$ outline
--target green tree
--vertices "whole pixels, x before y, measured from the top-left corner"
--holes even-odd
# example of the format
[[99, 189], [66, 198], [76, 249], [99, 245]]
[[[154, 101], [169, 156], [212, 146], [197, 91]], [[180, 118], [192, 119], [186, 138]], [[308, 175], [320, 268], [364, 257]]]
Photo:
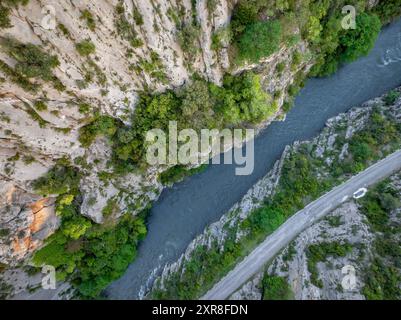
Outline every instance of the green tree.
[[310, 16], [308, 22], [306, 35], [307, 39], [313, 43], [317, 43], [320, 39], [320, 34], [323, 28], [320, 23], [319, 19], [313, 16]]
[[85, 234], [86, 230], [92, 226], [91, 222], [87, 219], [81, 216], [78, 216], [73, 219], [70, 219], [64, 222], [63, 223], [62, 231], [64, 235], [72, 239], [78, 239]]
[[378, 2], [373, 9], [376, 14], [381, 18], [381, 21], [385, 24], [389, 23], [390, 21], [401, 14], [401, 0], [379, 0]]
[[250, 62], [258, 62], [262, 58], [270, 55], [278, 50], [281, 40], [281, 26], [279, 21], [265, 21], [263, 22], [256, 22], [246, 27], [245, 31], [240, 37], [238, 41], [239, 57], [240, 60], [246, 60]]
[[242, 0], [244, 1], [239, 1], [235, 7], [233, 12], [233, 16], [231, 22], [232, 29], [235, 35], [237, 36], [245, 30], [246, 26], [251, 24], [257, 21], [257, 17], [259, 9], [258, 0]]
[[356, 18], [356, 29], [349, 29], [344, 32], [340, 37], [340, 59], [346, 62], [350, 62], [355, 60], [361, 56], [367, 55], [374, 45], [381, 28], [381, 24], [380, 20], [377, 15], [373, 15], [366, 13], [359, 13]]

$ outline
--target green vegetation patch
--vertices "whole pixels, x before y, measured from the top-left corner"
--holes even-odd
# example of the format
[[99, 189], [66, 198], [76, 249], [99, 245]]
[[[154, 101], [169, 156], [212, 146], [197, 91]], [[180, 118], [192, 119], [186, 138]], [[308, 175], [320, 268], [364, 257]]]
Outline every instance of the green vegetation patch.
[[295, 298], [286, 278], [278, 276], [271, 276], [266, 273], [262, 280], [263, 300], [291, 300]]
[[358, 200], [361, 206], [362, 211], [366, 216], [370, 226], [374, 232], [378, 232], [376, 235], [373, 246], [373, 257], [369, 264], [364, 271], [364, 286], [362, 291], [366, 298], [370, 300], [397, 300], [401, 299], [401, 293], [399, 289], [401, 284], [401, 243], [400, 239], [401, 231], [401, 224], [399, 218], [391, 220], [390, 214], [401, 207], [400, 194], [392, 185], [388, 179], [380, 183], [370, 190], [365, 197]]
[[107, 116], [95, 116], [92, 122], [80, 129], [80, 142], [86, 147], [90, 145], [99, 134], [109, 137], [113, 146], [113, 163], [117, 171], [123, 171], [131, 168], [147, 166], [145, 160], [146, 150], [144, 139], [147, 131], [156, 128], [167, 130], [170, 121], [178, 121], [179, 129], [190, 128], [199, 131], [204, 128], [224, 128], [236, 125], [255, 124], [272, 116], [277, 110], [277, 106], [270, 102], [270, 96], [263, 91], [260, 82], [260, 77], [251, 72], [246, 72], [239, 76], [226, 76], [222, 87], [207, 82], [199, 77], [194, 77], [193, 81], [179, 90], [168, 90], [163, 93], [151, 95], [145, 93], [141, 95], [132, 117], [133, 126], [125, 126], [122, 122]]
[[281, 26], [279, 21], [268, 21], [262, 22], [258, 21], [246, 27], [245, 31], [238, 40], [239, 59], [248, 61], [252, 63], [258, 62], [261, 58], [266, 57], [277, 51], [281, 42]]
[[51, 169], [43, 176], [33, 181], [32, 186], [38, 193], [44, 196], [65, 194], [66, 193], [77, 193], [78, 188], [79, 184], [80, 176], [78, 172], [75, 168], [68, 166], [60, 165], [56, 165]]
[[33, 185], [36, 191], [42, 194], [58, 194], [56, 202], [56, 214], [61, 217], [61, 226], [56, 232], [46, 240], [46, 245], [35, 253], [32, 261], [38, 266], [45, 264], [55, 266], [58, 280], [69, 280], [77, 290], [78, 297], [86, 298], [96, 298], [108, 284], [121, 276], [135, 257], [138, 243], [146, 234], [145, 222], [146, 212], [134, 217], [129, 214], [124, 215], [119, 221], [100, 225], [95, 224], [90, 220], [80, 214], [80, 207], [81, 197], [79, 189], [80, 174], [76, 168], [64, 165], [57, 165], [46, 175], [35, 181]]
[[41, 111], [46, 111], [48, 108], [46, 103], [42, 100], [37, 100], [34, 102], [34, 106], [36, 110]]
[[315, 244], [310, 245], [306, 250], [308, 271], [310, 272], [310, 279], [311, 283], [320, 288], [323, 288], [323, 283], [319, 276], [317, 265], [318, 262], [326, 262], [328, 257], [335, 257], [333, 258], [341, 257], [345, 257], [348, 253], [352, 251], [352, 247], [348, 242], [342, 243], [336, 241], [334, 242], [326, 242]]
[[384, 24], [386, 24], [390, 22], [395, 18], [401, 15], [401, 0], [379, 0], [377, 4], [373, 7], [373, 11], [379, 16]]
[[91, 12], [87, 9], [86, 9], [81, 12], [81, 14], [80, 19], [85, 20], [86, 23], [88, 27], [91, 31], [95, 31], [96, 27], [96, 22]]
[[159, 56], [155, 51], [151, 51], [150, 56], [150, 61], [145, 59], [141, 58], [138, 63], [138, 67], [135, 67], [136, 70], [145, 72], [150, 76], [155, 79], [163, 83], [167, 84], [168, 80], [167, 76], [165, 72], [165, 68]]
[[378, 16], [369, 12], [359, 12], [356, 18], [356, 29], [349, 29], [345, 30], [341, 28], [341, 20], [343, 17], [339, 10], [338, 13], [332, 16], [326, 17], [326, 23], [323, 19], [320, 23], [322, 27], [319, 38], [314, 43], [313, 49], [316, 53], [317, 62], [310, 73], [314, 76], [326, 76], [334, 73], [341, 64], [351, 62], [362, 56], [367, 55], [373, 47], [381, 28], [381, 23]]
[[400, 98], [401, 94], [399, 91], [395, 90], [391, 90], [385, 97], [384, 100], [386, 104], [386, 105], [390, 106], [392, 105]]
[[[126, 17], [124, 4], [123, 1], [119, 1], [115, 8], [115, 12], [116, 16], [115, 21], [114, 19], [116, 29], [119, 36], [123, 39], [127, 40], [133, 48], [141, 47], [143, 44], [142, 40], [138, 36], [135, 30], [133, 25], [128, 21]], [[143, 24], [143, 20], [142, 20], [139, 12], [135, 7], [133, 13], [135, 22], [139, 25]]]
[[[325, 76], [334, 72], [340, 64], [352, 61], [368, 53], [373, 46], [381, 27], [381, 21], [387, 21], [400, 13], [399, 0], [387, 1], [379, 1], [378, 5], [370, 9], [366, 1], [356, 0], [349, 1], [341, 0], [331, 1], [327, 0], [319, 1], [290, 1], [284, 0], [267, 2], [262, 0], [241, 0], [235, 5], [230, 25], [233, 36], [231, 40], [234, 62], [241, 63], [245, 60], [256, 62], [262, 58], [268, 56], [277, 50], [281, 43], [290, 47], [302, 40], [307, 41], [315, 61], [315, 65], [312, 71], [311, 76]], [[356, 23], [356, 29], [342, 29], [341, 22], [344, 17], [341, 8], [347, 5], [353, 5], [357, 10]]]
[[179, 30], [177, 36], [177, 40], [180, 46], [185, 53], [186, 57], [189, 61], [195, 58], [196, 54], [199, 52], [200, 48], [199, 38], [201, 30], [199, 26], [195, 24], [189, 23], [182, 26]]
[[24, 104], [26, 108], [25, 110], [30, 117], [39, 124], [40, 127], [42, 128], [46, 127], [49, 123], [49, 122], [42, 118], [38, 112], [27, 103], [24, 102]]
[[95, 52], [96, 50], [96, 48], [94, 44], [89, 40], [82, 40], [82, 41], [76, 44], [75, 46], [78, 53], [82, 56], [87, 56]]
[[9, 16], [11, 9], [19, 6], [20, 5], [24, 5], [28, 4], [29, 0], [2, 0], [0, 4], [0, 29], [4, 28], [8, 28], [12, 27], [11, 22]]
[[0, 70], [6, 74], [11, 80], [19, 85], [26, 90], [31, 91], [35, 91], [39, 88], [40, 84], [31, 80], [33, 79], [40, 79], [47, 82], [53, 82], [54, 87], [59, 90], [64, 90], [63, 86], [58, 79], [54, 75], [52, 71], [55, 67], [59, 66], [59, 61], [57, 56], [49, 55], [42, 49], [35, 45], [28, 43], [22, 43], [12, 38], [0, 38], [0, 46], [4, 51], [8, 53], [10, 57], [16, 61], [14, 68], [7, 65], [7, 64], [0, 60]]
[[188, 169], [185, 166], [179, 165], [172, 167], [165, 171], [161, 173], [159, 177], [162, 184], [165, 185], [171, 185], [177, 182], [181, 181], [186, 178], [185, 177], [189, 176], [203, 172], [207, 168], [207, 164], [204, 164], [198, 167]]

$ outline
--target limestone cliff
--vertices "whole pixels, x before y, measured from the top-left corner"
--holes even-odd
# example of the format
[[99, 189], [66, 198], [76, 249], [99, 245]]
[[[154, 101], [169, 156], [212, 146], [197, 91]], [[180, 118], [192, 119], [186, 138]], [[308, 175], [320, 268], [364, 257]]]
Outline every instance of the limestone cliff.
[[[81, 213], [99, 224], [103, 221], [102, 210], [111, 198], [117, 201], [119, 209], [117, 217], [125, 212], [127, 206], [134, 206], [136, 212], [158, 197], [163, 187], [157, 179], [158, 170], [150, 168], [144, 173], [135, 173], [105, 181], [99, 178], [99, 173], [108, 170], [107, 163], [111, 153], [107, 139], [99, 138], [88, 148], [82, 147], [78, 140], [80, 128], [89, 122], [94, 111], [129, 122], [127, 115], [135, 108], [138, 92], [145, 89], [154, 92], [181, 86], [196, 72], [209, 81], [220, 84], [224, 73], [253, 68], [262, 75], [263, 85], [267, 92], [283, 91], [293, 82], [295, 74], [310, 64], [307, 59], [294, 69], [288, 66], [279, 74], [275, 72], [277, 64], [290, 60], [295, 49], [307, 54], [307, 45], [302, 41], [291, 49], [284, 47], [258, 65], [245, 66], [240, 69], [231, 70], [228, 44], [223, 43], [218, 49], [212, 49], [212, 36], [229, 23], [231, 13], [236, 1], [176, 0], [172, 1], [136, 0], [41, 1], [31, 0], [26, 4], [10, 9], [10, 27], [1, 29], [1, 39], [12, 39], [23, 44], [31, 43], [45, 52], [57, 57], [59, 63], [53, 70], [51, 80], [35, 79], [35, 90], [27, 90], [10, 71], [15, 66], [18, 59], [15, 52], [11, 54], [4, 47], [0, 47], [0, 149], [1, 231], [7, 234], [6, 240], [1, 242], [0, 263], [11, 264], [24, 260], [36, 248], [40, 247], [43, 240], [57, 228], [60, 219], [54, 214], [54, 195], [44, 198], [33, 192], [31, 182], [44, 174], [60, 159], [67, 159], [85, 173], [80, 186], [82, 197]], [[199, 26], [194, 52], [189, 54], [187, 49], [180, 46], [180, 31], [195, 18]], [[93, 43], [95, 50], [89, 54], [80, 54], [77, 45], [85, 41]], [[278, 100], [279, 107], [283, 104], [284, 98], [283, 94]], [[85, 166], [77, 160], [84, 159]], [[275, 116], [281, 114], [280, 109]]]

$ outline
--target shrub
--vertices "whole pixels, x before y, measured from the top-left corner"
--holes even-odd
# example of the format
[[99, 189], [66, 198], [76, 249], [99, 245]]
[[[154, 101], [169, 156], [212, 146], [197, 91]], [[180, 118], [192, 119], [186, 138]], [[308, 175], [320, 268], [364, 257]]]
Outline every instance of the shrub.
[[398, 99], [401, 95], [400, 92], [396, 91], [397, 90], [393, 90], [388, 93], [387, 94], [384, 99], [384, 102], [389, 106], [393, 105]]
[[88, 9], [86, 9], [81, 12], [80, 20], [81, 19], [85, 20], [88, 27], [91, 31], [94, 31], [96, 28], [96, 23], [92, 14]]
[[9, 18], [9, 14], [12, 7], [16, 7], [20, 4], [24, 5], [24, 6], [30, 1], [28, 0], [5, 0], [0, 3], [0, 29], [5, 28], [9, 28], [12, 26]]
[[57, 280], [64, 280], [67, 275], [72, 273], [76, 267], [77, 263], [82, 257], [83, 253], [69, 252], [66, 250], [67, 242], [67, 238], [58, 231], [46, 240], [47, 244], [42, 248], [36, 252], [33, 258], [33, 262], [36, 266], [40, 266], [44, 264], [50, 265], [56, 268], [57, 272]]
[[5, 228], [4, 229], [0, 229], [0, 238], [6, 237], [10, 234], [10, 230]]
[[399, 208], [401, 206], [400, 201], [396, 197], [389, 193], [382, 193], [380, 197], [380, 203], [382, 208], [388, 212], [390, 212], [394, 210]]
[[95, 45], [89, 40], [83, 40], [75, 45], [76, 49], [81, 56], [87, 56], [95, 52]]
[[284, 71], [285, 67], [286, 66], [284, 62], [281, 62], [277, 64], [276, 67], [276, 72], [280, 74]]
[[353, 61], [362, 56], [367, 55], [374, 45], [381, 28], [381, 24], [380, 20], [376, 15], [372, 15], [365, 13], [359, 13], [356, 18], [356, 29], [350, 29], [345, 31], [340, 37], [340, 57], [342, 61], [349, 62]]
[[211, 49], [217, 51], [224, 47], [228, 46], [232, 39], [232, 33], [230, 28], [228, 27], [221, 27], [212, 34], [212, 38]]
[[298, 67], [302, 62], [303, 58], [302, 54], [298, 51], [295, 51], [293, 55], [292, 62], [292, 67]]
[[212, 117], [213, 115], [212, 111], [214, 106], [214, 101], [211, 93], [210, 92], [208, 83], [202, 79], [194, 79], [191, 83], [186, 86], [185, 89], [177, 92], [177, 96], [181, 99], [180, 112], [181, 110], [182, 115], [187, 121], [192, 123], [194, 129], [199, 129], [205, 126], [210, 127], [214, 122]]
[[[122, 1], [120, 1], [115, 8], [116, 16], [114, 23], [118, 33], [120, 37], [128, 41], [134, 48], [142, 46], [143, 42], [138, 38], [133, 25], [128, 21], [125, 15], [125, 9]], [[138, 10], [134, 8], [133, 14], [135, 22], [140, 26], [143, 22], [142, 18]]]
[[[85, 298], [94, 298], [112, 281], [121, 276], [135, 256], [138, 243], [146, 235], [146, 228], [144, 222], [146, 211], [133, 218], [129, 213], [123, 216], [117, 224], [109, 226], [93, 224], [90, 220], [80, 215], [79, 210], [79, 194], [76, 190], [73, 194], [66, 194], [72, 191], [71, 186], [68, 190], [64, 187], [57, 187], [58, 192], [63, 194], [56, 199], [56, 213], [61, 216], [62, 222], [59, 230], [46, 240], [46, 245], [35, 253], [32, 261], [37, 265], [50, 264], [56, 268], [58, 280], [65, 280], [68, 276], [70, 281], [78, 290], [78, 294]], [[53, 176], [48, 174], [40, 180], [54, 180]], [[68, 175], [65, 184], [71, 185], [71, 180]], [[56, 178], [60, 180], [66, 175], [60, 175]], [[51, 183], [50, 189], [54, 190], [54, 183]], [[78, 182], [72, 181], [73, 186]], [[57, 185], [63, 183], [59, 181]], [[43, 185], [40, 181], [38, 185]]]
[[38, 111], [44, 111], [48, 109], [47, 105], [44, 101], [40, 100], [36, 100], [38, 101], [35, 101], [34, 106]]
[[80, 128], [80, 133], [79, 140], [82, 145], [86, 147], [90, 146], [91, 144], [98, 135], [103, 135], [110, 138], [116, 133], [117, 129], [117, 120], [111, 117], [107, 116], [100, 116], [93, 121], [89, 124], [85, 126]]
[[285, 113], [288, 113], [291, 109], [293, 106], [293, 102], [291, 101], [284, 101], [282, 108]]
[[257, 123], [265, 119], [274, 114], [275, 111], [274, 106], [268, 104], [271, 98], [263, 89], [261, 85], [261, 79], [259, 75], [256, 75], [252, 72], [246, 72], [238, 76], [226, 76], [224, 79], [222, 96], [216, 96], [219, 105], [220, 104], [219, 108], [223, 114], [226, 123], [231, 124], [244, 122]]
[[64, 24], [60, 23], [59, 22], [58, 27], [64, 35], [65, 36], [67, 37], [70, 36], [70, 33], [68, 29]]
[[[16, 81], [23, 81], [24, 78], [39, 78], [45, 81], [53, 81], [55, 78], [51, 70], [59, 65], [59, 61], [57, 56], [51, 56], [35, 45], [29, 43], [25, 44], [11, 38], [2, 38], [0, 44], [11, 57], [16, 60], [16, 63], [13, 71], [16, 78], [21, 79]], [[6, 73], [10, 73], [10, 71]]]
[[0, 3], [0, 29], [3, 28], [8, 28], [12, 26], [9, 17], [10, 10], [8, 7], [2, 6], [4, 5]]
[[306, 253], [308, 259], [307, 266], [310, 273], [310, 277], [311, 283], [320, 288], [324, 287], [320, 278], [319, 280], [318, 274], [317, 263], [326, 261], [328, 256], [337, 257], [343, 257], [347, 255], [352, 250], [352, 246], [348, 242], [344, 243], [340, 243], [336, 241], [332, 242], [326, 242], [317, 244], [313, 244], [308, 247]]
[[198, 52], [200, 48], [199, 43], [199, 39], [200, 31], [199, 27], [192, 24], [185, 24], [178, 32], [177, 39], [180, 46], [187, 56], [188, 59], [191, 59], [195, 57]]
[[92, 298], [97, 296], [108, 284], [122, 275], [128, 266], [136, 256], [136, 248], [139, 241], [146, 235], [146, 228], [142, 217], [137, 217], [133, 218], [127, 214], [121, 220], [113, 229], [102, 230], [101, 228], [94, 228], [88, 231], [86, 237], [85, 250], [86, 254], [80, 261], [78, 265], [79, 274], [76, 282], [81, 295]]
[[263, 300], [289, 300], [293, 299], [293, 294], [289, 285], [286, 278], [277, 276], [270, 276], [267, 274], [265, 274], [262, 280], [263, 294]]
[[398, 207], [399, 203], [391, 194], [379, 192], [373, 190], [369, 191], [367, 195], [359, 201], [362, 205], [361, 207], [362, 211], [366, 216], [370, 225], [374, 231], [382, 232], [386, 230], [389, 219], [389, 215], [387, 212], [392, 209]]
[[247, 219], [244, 222], [242, 226], [244, 228], [249, 228], [255, 236], [263, 233], [265, 234], [269, 234], [281, 225], [286, 219], [285, 214], [282, 209], [277, 207], [273, 205], [268, 205], [254, 211], [252, 215]]
[[320, 39], [320, 35], [323, 28], [320, 23], [319, 19], [313, 16], [310, 16], [308, 22], [306, 34], [306, 38], [311, 42], [313, 43], [317, 43]]
[[87, 229], [91, 227], [91, 222], [87, 219], [81, 216], [78, 216], [73, 219], [70, 219], [64, 222], [63, 221], [62, 231], [65, 236], [75, 240], [79, 239], [82, 236], [86, 233]]
[[184, 166], [180, 165], [179, 165], [172, 167], [165, 171], [161, 173], [159, 177], [162, 184], [164, 185], [168, 185], [173, 184], [177, 182], [182, 181], [185, 177], [200, 173], [206, 170], [207, 166], [208, 165], [204, 164], [200, 166], [195, 168], [191, 168], [189, 169]]
[[83, 114], [87, 114], [92, 110], [92, 106], [90, 104], [86, 103], [80, 103], [78, 106], [79, 112]]
[[389, 218], [392, 211], [400, 206], [400, 201], [394, 196], [398, 196], [397, 191], [395, 191], [390, 183], [390, 179], [381, 182], [371, 189], [365, 197], [358, 200], [362, 205], [362, 211], [367, 217], [371, 227], [374, 231], [379, 232], [374, 239], [372, 254], [373, 258], [364, 271], [364, 285], [362, 292], [367, 300], [396, 300], [400, 299], [400, 293], [399, 286], [401, 282], [401, 277], [399, 271], [401, 252], [398, 236], [401, 230], [400, 225], [394, 222], [394, 220]]
[[4, 74], [8, 76], [11, 81], [17, 84], [23, 88], [25, 90], [33, 92], [36, 92], [40, 86], [36, 83], [32, 83], [28, 78], [21, 74], [20, 74], [13, 69], [0, 59], [0, 69]]
[[379, 16], [384, 24], [390, 23], [392, 19], [393, 19], [401, 14], [401, 0], [379, 0], [377, 4], [375, 5], [373, 9], [375, 13]]
[[256, 0], [245, 0], [243, 1], [239, 1], [235, 7], [233, 13], [231, 23], [234, 34], [237, 36], [245, 30], [246, 26], [251, 24], [257, 21], [257, 15], [259, 10], [259, 6]]
[[270, 55], [278, 50], [281, 40], [281, 24], [277, 21], [266, 21], [264, 22], [256, 22], [246, 27], [244, 33], [240, 37], [238, 41], [239, 59], [242, 60], [246, 60], [250, 62], [258, 62], [262, 58]]
[[68, 166], [56, 165], [51, 169], [43, 176], [32, 182], [32, 185], [35, 191], [42, 195], [63, 194], [69, 192], [76, 192], [78, 189], [78, 185], [80, 177], [78, 172], [73, 168]]
[[398, 269], [392, 266], [388, 266], [388, 262], [386, 263], [379, 258], [377, 256], [370, 265], [367, 271], [365, 278], [366, 282], [362, 290], [363, 295], [365, 296], [367, 300], [396, 300], [400, 299], [399, 288], [399, 284], [401, 280]]
[[133, 9], [133, 16], [135, 23], [139, 26], [143, 25], [144, 23], [143, 18], [141, 14], [137, 8], [135, 6]]

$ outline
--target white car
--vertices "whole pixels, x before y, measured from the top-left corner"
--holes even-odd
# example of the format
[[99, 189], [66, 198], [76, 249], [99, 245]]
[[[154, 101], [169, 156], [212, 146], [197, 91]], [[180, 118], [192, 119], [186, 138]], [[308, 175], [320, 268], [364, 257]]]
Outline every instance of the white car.
[[359, 189], [353, 193], [353, 197], [354, 199], [358, 199], [364, 197], [366, 194], [368, 190], [365, 188], [361, 188]]

